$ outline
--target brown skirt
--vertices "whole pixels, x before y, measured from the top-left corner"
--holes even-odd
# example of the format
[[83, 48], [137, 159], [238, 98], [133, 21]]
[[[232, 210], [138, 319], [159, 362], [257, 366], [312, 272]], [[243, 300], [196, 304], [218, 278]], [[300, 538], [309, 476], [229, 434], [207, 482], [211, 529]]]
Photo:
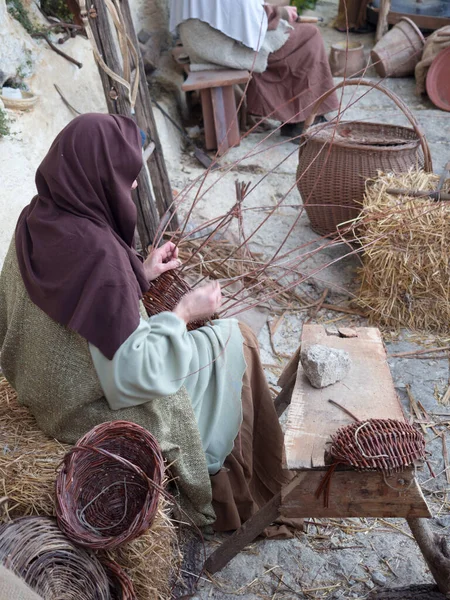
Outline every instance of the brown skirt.
[[[269, 117], [279, 121], [302, 122], [311, 114], [314, 103], [323, 94], [331, 89], [334, 85], [323, 40], [319, 30], [315, 25], [302, 23], [298, 23], [281, 49], [269, 55], [268, 68], [262, 73], [254, 73], [248, 87], [247, 93], [248, 113], [262, 117]], [[320, 107], [319, 115], [325, 114], [338, 108], [338, 100], [336, 94], [332, 94]]]
[[[257, 338], [249, 327], [241, 323], [240, 327], [244, 338], [244, 355], [247, 367], [243, 380], [242, 399], [243, 421], [231, 454], [226, 459], [222, 469], [211, 477], [213, 504], [217, 519], [213, 526], [216, 531], [227, 531], [237, 529], [277, 493], [291, 478], [291, 474], [282, 468], [283, 450], [283, 435], [260, 360]], [[267, 536], [291, 537], [286, 528], [282, 527], [266, 531]], [[289, 523], [296, 528], [300, 523]]]

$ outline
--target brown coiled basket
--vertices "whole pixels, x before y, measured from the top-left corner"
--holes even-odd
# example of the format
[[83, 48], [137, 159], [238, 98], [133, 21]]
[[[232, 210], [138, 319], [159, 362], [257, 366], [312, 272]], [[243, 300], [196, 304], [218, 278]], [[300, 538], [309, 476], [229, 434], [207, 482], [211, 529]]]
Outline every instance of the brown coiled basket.
[[[144, 296], [142, 300], [148, 315], [152, 316], [165, 311], [173, 311], [180, 301], [182, 297], [191, 291], [191, 287], [175, 270], [171, 270], [164, 273], [155, 280], [150, 283], [150, 288]], [[187, 324], [187, 329], [191, 331], [208, 324], [206, 320], [193, 321]], [[218, 318], [218, 315], [212, 315], [211, 320]]]
[[324, 507], [328, 506], [331, 476], [339, 464], [350, 466], [359, 471], [367, 470], [378, 471], [388, 475], [401, 471], [425, 459], [425, 439], [421, 432], [407, 422], [391, 419], [369, 419], [365, 421], [357, 420], [355, 423], [339, 428], [335, 434], [331, 436], [332, 443], [329, 452], [334, 461], [316, 491], [316, 498], [324, 492]]
[[131, 581], [119, 565], [111, 561], [104, 564], [92, 553], [76, 546], [60, 531], [54, 519], [47, 517], [23, 517], [0, 526], [0, 563], [24, 580], [32, 590], [46, 600], [120, 600], [135, 600], [135, 595]]
[[[340, 225], [356, 218], [360, 212], [363, 202], [366, 179], [375, 177], [379, 171], [400, 173], [408, 171], [411, 167], [424, 168], [427, 172], [432, 172], [431, 154], [425, 137], [417, 121], [407, 106], [396, 94], [380, 85], [361, 79], [343, 81], [320, 98], [313, 108], [312, 113], [305, 123], [305, 130], [301, 139], [297, 176], [298, 186], [312, 229], [320, 235], [336, 236]], [[377, 124], [354, 121], [343, 121], [311, 126], [323, 101], [337, 90], [345, 86], [367, 86], [380, 91], [387, 95], [403, 112], [411, 124], [412, 128], [386, 124]]]
[[122, 421], [104, 423], [93, 428], [66, 454], [56, 480], [56, 514], [59, 527], [75, 543], [93, 549], [113, 549], [138, 537], [151, 526], [157, 511], [164, 473], [164, 462], [158, 442], [146, 429], [134, 423]]
[[341, 428], [332, 437], [332, 444], [330, 450], [330, 454], [337, 462], [351, 466], [358, 470], [378, 470], [389, 474], [403, 470], [418, 460], [423, 459], [425, 455], [425, 441], [423, 435], [409, 423], [391, 419], [370, 419], [363, 422], [357, 422]]

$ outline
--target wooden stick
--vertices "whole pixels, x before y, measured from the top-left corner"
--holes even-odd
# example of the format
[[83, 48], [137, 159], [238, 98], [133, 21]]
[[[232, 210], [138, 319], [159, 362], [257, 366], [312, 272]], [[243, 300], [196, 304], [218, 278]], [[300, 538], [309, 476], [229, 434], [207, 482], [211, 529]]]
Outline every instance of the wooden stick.
[[407, 518], [408, 524], [427, 564], [442, 594], [446, 595], [450, 593], [450, 551], [445, 537], [432, 532], [426, 520], [422, 518]]
[[429, 191], [425, 190], [423, 191], [411, 190], [396, 188], [389, 188], [385, 191], [389, 194], [407, 196], [421, 198], [428, 198], [439, 201], [440, 200], [446, 201], [450, 201], [450, 194], [438, 191]]
[[54, 86], [56, 90], [60, 96], [66, 106], [76, 114], [79, 115], [83, 114], [70, 104], [63, 94], [63, 93], [56, 83]]
[[305, 322], [305, 324], [308, 324], [312, 319], [316, 317], [318, 313], [321, 309], [322, 308], [327, 296], [328, 296], [329, 290], [327, 287], [322, 294], [320, 298], [315, 307], [311, 310], [311, 314]]
[[[108, 10], [104, 2], [95, 3], [95, 11], [89, 11], [89, 8], [93, 8], [92, 0], [88, 1], [88, 19], [98, 50], [106, 64], [116, 74], [122, 77], [123, 69], [118, 53], [115, 36], [112, 32]], [[158, 213], [153, 195], [152, 186], [146, 170], [142, 169], [138, 177], [138, 186], [131, 194], [136, 205], [138, 214], [137, 227], [142, 248], [146, 249], [153, 241], [156, 235], [159, 221]], [[131, 108], [128, 93], [122, 85], [112, 80], [100, 66], [98, 68], [108, 108], [109, 114], [120, 114], [131, 117]], [[138, 108], [142, 101], [140, 94], [136, 106], [136, 121], [138, 126], [148, 134], [150, 139], [154, 139], [147, 123], [143, 120], [140, 111], [138, 116]], [[123, 0], [124, 4], [128, 0]]]
[[48, 36], [44, 33], [33, 33], [30, 37], [37, 38], [43, 38], [54, 52], [61, 56], [70, 62], [76, 65], [78, 68], [82, 68], [83, 64], [78, 61], [57, 48], [51, 41]]
[[450, 346], [444, 346], [442, 347], [435, 347], [426, 349], [422, 349], [417, 351], [411, 351], [389, 354], [388, 353], [388, 358], [399, 357], [412, 356], [424, 354], [430, 354], [435, 352], [446, 351], [450, 350]]
[[447, 390], [439, 402], [443, 405], [448, 405], [450, 400], [450, 385]]
[[446, 479], [448, 484], [450, 484], [450, 471], [449, 466], [448, 453], [446, 443], [445, 433], [443, 432], [441, 433], [442, 447], [443, 459], [444, 463]]
[[154, 142], [152, 141], [147, 147], [144, 151], [143, 156], [143, 161], [146, 163], [150, 157], [153, 153], [156, 147]]
[[381, 0], [380, 7], [378, 15], [378, 20], [375, 39], [377, 43], [387, 32], [388, 30], [388, 15], [390, 11], [391, 5], [391, 0]]
[[322, 309], [326, 309], [331, 311], [344, 313], [347, 314], [359, 316], [366, 318], [367, 318], [368, 314], [358, 310], [357, 310], [342, 306], [330, 304], [325, 304], [325, 302], [322, 306]]

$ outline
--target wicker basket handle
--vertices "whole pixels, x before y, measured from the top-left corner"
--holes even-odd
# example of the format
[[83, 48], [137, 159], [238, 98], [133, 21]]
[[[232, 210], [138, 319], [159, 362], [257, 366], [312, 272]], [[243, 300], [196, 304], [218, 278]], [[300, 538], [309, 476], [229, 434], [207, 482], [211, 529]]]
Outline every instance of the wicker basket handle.
[[337, 90], [346, 86], [366, 86], [380, 91], [389, 97], [406, 116], [419, 138], [424, 156], [424, 169], [428, 172], [433, 172], [431, 153], [425, 136], [418, 122], [409, 108], [395, 93], [378, 83], [374, 83], [370, 81], [362, 79], [354, 79], [350, 80], [344, 80], [331, 89], [319, 98], [314, 105], [310, 116], [306, 119], [304, 127], [304, 133], [310, 127], [313, 122], [322, 103]]

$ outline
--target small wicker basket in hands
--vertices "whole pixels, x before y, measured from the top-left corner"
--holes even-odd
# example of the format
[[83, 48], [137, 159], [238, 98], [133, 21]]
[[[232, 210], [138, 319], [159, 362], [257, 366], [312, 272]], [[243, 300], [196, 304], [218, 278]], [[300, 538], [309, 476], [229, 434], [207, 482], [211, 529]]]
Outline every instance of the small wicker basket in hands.
[[[191, 287], [175, 270], [171, 270], [164, 273], [155, 280], [150, 283], [150, 287], [142, 299], [145, 308], [149, 317], [165, 311], [173, 311], [183, 297], [191, 291]], [[191, 331], [206, 325], [208, 321], [203, 320], [188, 322], [187, 329]], [[212, 315], [211, 320], [218, 318], [218, 315]]]

